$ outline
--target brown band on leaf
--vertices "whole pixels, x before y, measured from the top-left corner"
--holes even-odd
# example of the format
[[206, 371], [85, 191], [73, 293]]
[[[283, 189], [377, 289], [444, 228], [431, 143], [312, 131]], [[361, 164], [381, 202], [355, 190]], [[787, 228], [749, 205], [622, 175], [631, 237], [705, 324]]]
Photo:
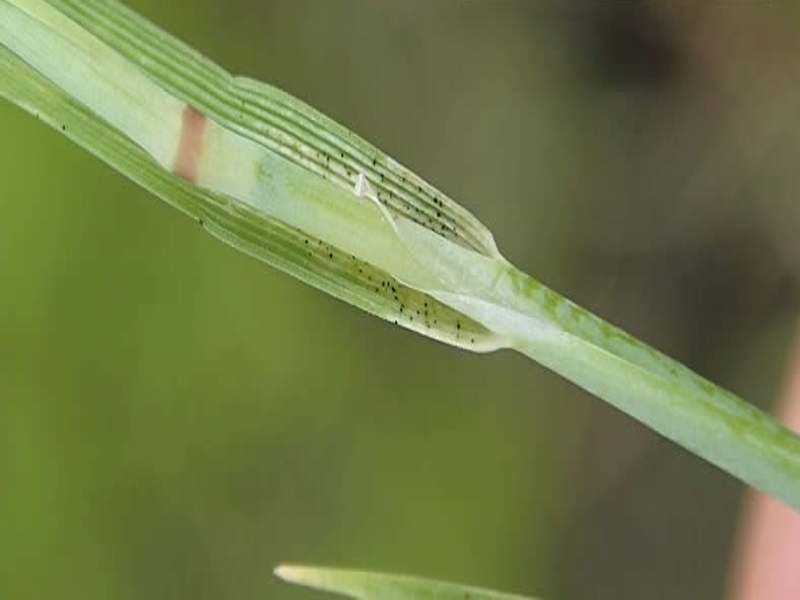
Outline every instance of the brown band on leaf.
[[198, 173], [198, 164], [203, 152], [206, 117], [192, 106], [187, 105], [182, 112], [182, 124], [179, 145], [173, 163], [172, 170], [175, 174], [187, 181], [195, 183]]

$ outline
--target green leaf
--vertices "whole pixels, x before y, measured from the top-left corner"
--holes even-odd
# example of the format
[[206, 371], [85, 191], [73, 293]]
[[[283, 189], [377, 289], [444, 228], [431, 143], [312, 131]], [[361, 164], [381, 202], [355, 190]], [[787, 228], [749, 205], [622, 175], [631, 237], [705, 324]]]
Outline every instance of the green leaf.
[[509, 263], [498, 251], [491, 233], [469, 211], [371, 144], [303, 102], [267, 84], [232, 75], [114, 0], [0, 0], [0, 95], [37, 116], [168, 203], [196, 219], [206, 230], [230, 245], [370, 313], [440, 341], [478, 352], [509, 348], [524, 354], [740, 479], [800, 510], [800, 438], [765, 413], [556, 293]]
[[468, 586], [428, 579], [363, 571], [333, 569], [304, 566], [283, 565], [274, 570], [277, 576], [288, 582], [361, 600], [533, 600], [532, 598]]

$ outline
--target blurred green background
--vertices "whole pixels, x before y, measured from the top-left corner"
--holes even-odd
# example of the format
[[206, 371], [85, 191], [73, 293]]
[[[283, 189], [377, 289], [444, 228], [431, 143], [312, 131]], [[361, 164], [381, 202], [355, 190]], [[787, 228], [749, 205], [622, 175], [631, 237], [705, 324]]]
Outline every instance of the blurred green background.
[[[276, 583], [270, 570], [284, 560], [412, 573], [558, 599], [716, 597], [722, 595], [743, 487], [538, 366], [510, 353], [476, 356], [452, 349], [380, 322], [238, 254], [20, 110], [0, 102], [0, 195], [4, 209], [0, 227], [0, 597], [79, 599], [311, 599], [318, 595]], [[452, 195], [490, 226], [506, 256], [541, 280], [767, 409], [776, 396], [797, 310], [800, 80], [796, 76], [798, 9], [760, 3], [463, 2], [458, 0], [205, 0], [185, 4], [129, 0], [130, 5], [228, 68], [276, 84], [344, 123]]]

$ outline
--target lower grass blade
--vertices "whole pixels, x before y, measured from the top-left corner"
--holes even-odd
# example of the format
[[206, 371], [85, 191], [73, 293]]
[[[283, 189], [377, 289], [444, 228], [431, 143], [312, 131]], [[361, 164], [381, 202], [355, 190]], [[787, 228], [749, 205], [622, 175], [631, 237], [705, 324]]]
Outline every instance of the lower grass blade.
[[287, 582], [360, 600], [534, 600], [533, 598], [434, 580], [389, 574], [351, 570], [343, 570], [305, 566], [283, 565], [274, 570], [277, 576]]

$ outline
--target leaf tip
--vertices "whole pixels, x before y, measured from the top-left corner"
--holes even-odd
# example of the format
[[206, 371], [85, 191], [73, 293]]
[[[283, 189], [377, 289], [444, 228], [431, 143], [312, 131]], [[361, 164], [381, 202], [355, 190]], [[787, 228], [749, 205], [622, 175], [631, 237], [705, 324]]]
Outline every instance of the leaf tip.
[[280, 579], [288, 583], [302, 583], [304, 573], [307, 569], [295, 565], [281, 564], [274, 569], [273, 574]]

